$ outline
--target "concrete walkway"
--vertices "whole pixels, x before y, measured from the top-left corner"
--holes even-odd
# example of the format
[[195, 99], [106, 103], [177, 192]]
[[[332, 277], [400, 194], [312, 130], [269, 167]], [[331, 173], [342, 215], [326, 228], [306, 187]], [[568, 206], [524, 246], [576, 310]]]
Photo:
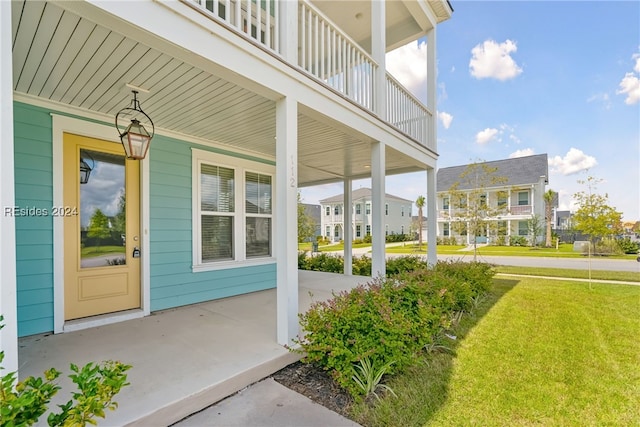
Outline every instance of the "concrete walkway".
[[271, 377], [255, 384], [216, 404], [177, 423], [173, 426], [183, 427], [225, 426], [232, 427], [248, 427], [252, 426], [267, 427], [356, 427], [360, 425], [343, 417], [278, 383]]
[[[70, 363], [82, 366], [89, 362], [117, 360], [133, 366], [127, 373], [129, 384], [115, 398], [119, 408], [113, 412], [107, 411], [105, 420], [98, 420], [100, 426], [168, 426], [265, 378], [299, 359], [301, 355], [290, 351], [276, 342], [276, 290], [272, 289], [154, 313], [148, 317], [57, 335], [37, 335], [19, 339], [19, 371], [21, 380], [30, 375], [41, 376], [45, 370], [54, 367], [64, 373], [59, 382], [62, 388], [51, 403], [52, 408], [69, 400], [75, 387], [67, 377]], [[299, 271], [299, 311], [305, 312], [313, 302], [328, 299], [332, 293], [350, 289], [371, 278], [320, 272]], [[280, 403], [295, 407], [299, 397], [294, 392], [278, 393], [284, 400], [275, 402], [275, 411]], [[46, 416], [42, 416], [38, 425], [46, 426]], [[269, 397], [269, 388], [267, 395], [259, 397], [255, 404]], [[270, 416], [265, 412], [264, 423], [269, 422]], [[319, 418], [330, 416], [320, 411]], [[306, 406], [300, 406], [304, 416]]]

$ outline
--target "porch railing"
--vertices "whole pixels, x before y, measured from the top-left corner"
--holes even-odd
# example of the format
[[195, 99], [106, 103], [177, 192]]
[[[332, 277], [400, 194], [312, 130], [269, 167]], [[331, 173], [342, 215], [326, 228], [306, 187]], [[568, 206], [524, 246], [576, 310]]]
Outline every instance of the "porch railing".
[[[315, 77], [369, 111], [374, 111], [374, 101], [377, 96], [386, 96], [386, 116], [382, 118], [399, 130], [426, 146], [435, 150], [435, 141], [429, 142], [429, 129], [434, 125], [433, 114], [423, 104], [387, 72], [385, 94], [375, 94], [375, 77], [379, 70], [379, 66], [371, 56], [318, 9], [305, 0], [299, 0], [298, 5], [298, 66], [307, 73]], [[242, 33], [278, 55], [282, 54], [279, 43], [280, 25], [279, 2], [284, 0], [184, 0], [192, 3], [215, 21], [220, 21]]]
[[[432, 123], [432, 113], [414, 96], [405, 89], [397, 80], [388, 73], [386, 74], [387, 88], [386, 98], [387, 100], [387, 121], [403, 132], [417, 140], [427, 147], [428, 144], [428, 136], [429, 130], [428, 126]], [[434, 149], [435, 147], [428, 147]]]
[[228, 25], [243, 33], [247, 36], [255, 40], [270, 50], [280, 54], [279, 39], [279, 13], [278, 0], [255, 0], [189, 0], [215, 20], [224, 22]]
[[298, 65], [306, 71], [369, 110], [373, 110], [374, 88], [374, 78], [379, 66], [368, 53], [361, 48], [325, 16], [307, 2], [301, 1], [299, 5], [299, 50]]
[[512, 215], [528, 215], [532, 213], [532, 206], [530, 205], [522, 205], [518, 206], [511, 206], [508, 212]]

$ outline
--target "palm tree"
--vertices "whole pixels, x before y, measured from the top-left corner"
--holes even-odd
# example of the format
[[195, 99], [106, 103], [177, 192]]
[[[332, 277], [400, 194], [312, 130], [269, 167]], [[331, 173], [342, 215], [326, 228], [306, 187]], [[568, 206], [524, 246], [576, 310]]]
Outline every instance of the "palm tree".
[[553, 203], [557, 194], [553, 190], [549, 189], [546, 193], [545, 191], [543, 198], [545, 203], [545, 209], [546, 231], [546, 237], [545, 246], [550, 248], [552, 244], [551, 239], [551, 229], [552, 215]]
[[416, 205], [418, 208], [418, 216], [419, 238], [419, 250], [421, 250], [422, 245], [423, 213], [423, 209], [425, 205], [425, 197], [423, 196], [418, 196], [417, 200], [416, 201]]

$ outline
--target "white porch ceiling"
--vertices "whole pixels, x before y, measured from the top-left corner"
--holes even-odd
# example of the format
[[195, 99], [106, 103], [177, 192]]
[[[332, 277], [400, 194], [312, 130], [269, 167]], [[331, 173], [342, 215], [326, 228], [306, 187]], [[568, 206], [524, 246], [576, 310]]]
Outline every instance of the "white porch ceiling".
[[[69, 106], [103, 116], [111, 122], [118, 111], [130, 103], [131, 93], [126, 83], [150, 90], [139, 95], [142, 107], [154, 121], [157, 132], [168, 131], [254, 152], [258, 155], [275, 158], [275, 102], [199, 68], [165, 54], [161, 46], [148, 46], [68, 11], [51, 2], [37, 1], [13, 1], [12, 6], [13, 56], [13, 79], [15, 92]], [[364, 135], [346, 130], [310, 109], [301, 109], [298, 119], [299, 186], [340, 180], [346, 173], [354, 177], [369, 176], [371, 140]], [[387, 149], [386, 159], [388, 175], [424, 169], [416, 160], [394, 150]]]

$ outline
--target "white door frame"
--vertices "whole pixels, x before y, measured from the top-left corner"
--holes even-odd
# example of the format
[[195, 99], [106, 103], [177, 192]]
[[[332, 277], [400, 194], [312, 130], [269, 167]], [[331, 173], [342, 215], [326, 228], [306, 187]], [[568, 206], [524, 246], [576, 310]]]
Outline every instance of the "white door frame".
[[[150, 314], [150, 300], [149, 211], [149, 164], [150, 152], [140, 165], [140, 225], [142, 238], [141, 271], [141, 309], [132, 310], [66, 322], [64, 318], [64, 226], [62, 217], [53, 217], [53, 271], [54, 293], [54, 333], [60, 333], [113, 323], [145, 316]], [[70, 133], [109, 141], [120, 144], [115, 127], [71, 117], [52, 113], [53, 195], [53, 206], [63, 206], [63, 133]]]

